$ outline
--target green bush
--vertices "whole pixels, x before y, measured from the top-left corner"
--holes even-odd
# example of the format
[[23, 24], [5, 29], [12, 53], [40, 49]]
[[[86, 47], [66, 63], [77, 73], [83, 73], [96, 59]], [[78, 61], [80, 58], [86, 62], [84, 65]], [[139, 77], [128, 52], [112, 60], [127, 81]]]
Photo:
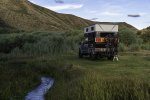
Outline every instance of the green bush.
[[10, 54], [12, 55], [10, 56], [16, 56], [17, 57], [23, 54], [21, 49], [20, 49], [17, 47], [13, 49]]
[[133, 31], [125, 29], [124, 29], [120, 31], [120, 41], [121, 43], [119, 49], [120, 47], [120, 51], [137, 51], [141, 49], [141, 46], [143, 42], [143, 41], [142, 37], [141, 39], [138, 33], [138, 35], [133, 32]]
[[125, 45], [122, 43], [120, 43], [119, 46], [119, 51], [122, 52], [126, 51], [127, 50]]
[[46, 33], [38, 32], [35, 32], [31, 33], [27, 33], [5, 34], [1, 34], [0, 41], [0, 52], [3, 53], [8, 53], [17, 54], [17, 51], [25, 54], [34, 55], [60, 55], [64, 54], [63, 55], [70, 52], [76, 52], [78, 49], [78, 44], [80, 40], [81, 42], [81, 34], [76, 32], [74, 33]]
[[135, 34], [140, 35], [142, 34], [142, 31], [136, 31], [138, 32]]
[[136, 35], [133, 31], [125, 29], [123, 30], [121, 30], [120, 33], [120, 42], [124, 44], [128, 47], [128, 46], [137, 42], [136, 38], [137, 40], [137, 36]]
[[150, 30], [146, 30], [148, 31], [144, 31], [142, 35], [141, 36], [141, 37], [145, 43], [150, 43]]
[[33, 34], [29, 34], [25, 33], [21, 34], [17, 33], [19, 34], [5, 34], [1, 35], [0, 40], [0, 52], [6, 53], [10, 53], [13, 49], [17, 47], [21, 49], [25, 43], [28, 43], [26, 42], [31, 43], [35, 42], [39, 39], [37, 37], [32, 35]]
[[131, 46], [130, 44], [129, 50], [132, 51], [139, 51], [141, 47], [139, 44], [132, 44]]
[[144, 44], [140, 47], [145, 50], [150, 50], [150, 44]]

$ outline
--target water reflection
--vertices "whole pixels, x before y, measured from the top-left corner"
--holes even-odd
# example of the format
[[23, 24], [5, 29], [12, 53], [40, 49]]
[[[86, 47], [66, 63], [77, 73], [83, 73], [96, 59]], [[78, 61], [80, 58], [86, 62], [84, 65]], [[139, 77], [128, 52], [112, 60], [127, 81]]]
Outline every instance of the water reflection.
[[41, 80], [41, 85], [39, 86], [35, 89], [28, 93], [25, 99], [26, 100], [44, 100], [44, 96], [47, 92], [53, 85], [54, 81], [52, 78], [44, 77], [42, 77]]

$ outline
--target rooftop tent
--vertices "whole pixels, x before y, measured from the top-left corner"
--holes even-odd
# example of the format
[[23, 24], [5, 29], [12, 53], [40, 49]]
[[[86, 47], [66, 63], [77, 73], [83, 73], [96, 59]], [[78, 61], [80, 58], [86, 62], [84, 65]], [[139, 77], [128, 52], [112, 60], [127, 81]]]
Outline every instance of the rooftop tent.
[[97, 32], [118, 32], [118, 25], [112, 24], [95, 24], [84, 28], [84, 33], [88, 33]]

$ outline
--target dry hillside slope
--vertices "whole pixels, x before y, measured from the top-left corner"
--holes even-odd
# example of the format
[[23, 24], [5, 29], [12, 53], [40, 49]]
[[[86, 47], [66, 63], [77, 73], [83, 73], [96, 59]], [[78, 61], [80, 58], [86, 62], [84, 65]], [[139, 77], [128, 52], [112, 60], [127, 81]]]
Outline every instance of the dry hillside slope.
[[32, 31], [58, 31], [75, 28], [78, 29], [82, 28], [82, 27], [93, 23], [94, 22], [90, 21], [77, 17], [73, 15], [61, 14], [55, 12], [42, 7], [36, 5], [29, 2], [30, 1], [24, 0], [1, 0], [0, 5], [0, 18], [7, 24], [21, 30]]
[[[4, 23], [5, 23], [5, 25], [13, 27], [20, 30], [31, 31], [61, 31], [71, 29], [81, 29], [86, 26], [96, 23], [97, 22], [90, 21], [73, 15], [67, 14], [61, 14], [50, 10], [39, 6], [32, 3], [26, 0], [1, 0], [0, 3], [0, 21]], [[136, 31], [137, 29], [126, 23], [122, 22], [120, 23], [116, 23], [120, 25], [120, 29], [124, 28], [128, 28], [133, 30]], [[1, 26], [3, 26], [2, 24]]]

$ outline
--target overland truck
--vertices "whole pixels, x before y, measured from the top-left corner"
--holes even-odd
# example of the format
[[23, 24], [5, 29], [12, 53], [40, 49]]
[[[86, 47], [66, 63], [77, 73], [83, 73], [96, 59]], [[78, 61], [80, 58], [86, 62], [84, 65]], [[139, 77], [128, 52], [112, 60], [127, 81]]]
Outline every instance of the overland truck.
[[81, 42], [80, 41], [79, 52], [79, 58], [82, 58], [84, 56], [88, 56], [92, 59], [95, 59], [99, 57], [101, 58], [106, 57], [110, 60], [113, 60], [116, 56], [117, 58], [118, 50], [118, 45], [119, 41], [118, 34], [118, 25], [114, 24], [95, 24], [84, 28], [84, 34], [85, 40]]

